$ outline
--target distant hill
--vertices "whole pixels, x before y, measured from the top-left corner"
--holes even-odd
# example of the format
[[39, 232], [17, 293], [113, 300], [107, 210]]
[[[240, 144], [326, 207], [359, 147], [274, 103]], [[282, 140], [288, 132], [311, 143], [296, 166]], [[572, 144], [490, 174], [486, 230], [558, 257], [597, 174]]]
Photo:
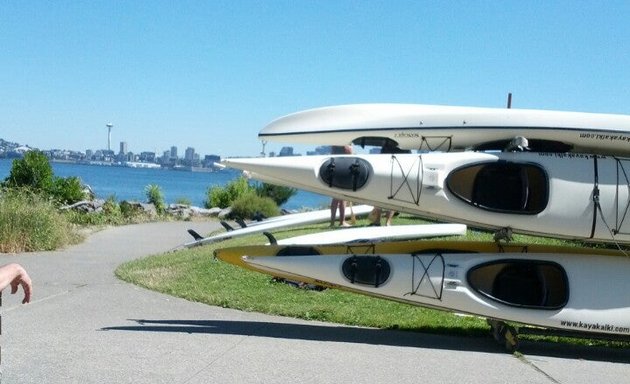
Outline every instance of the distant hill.
[[0, 139], [0, 147], [19, 147], [20, 145], [20, 144], [7, 141], [1, 138]]
[[0, 158], [8, 158], [21, 157], [27, 147], [22, 145], [18, 143], [7, 141], [1, 138], [0, 139]]

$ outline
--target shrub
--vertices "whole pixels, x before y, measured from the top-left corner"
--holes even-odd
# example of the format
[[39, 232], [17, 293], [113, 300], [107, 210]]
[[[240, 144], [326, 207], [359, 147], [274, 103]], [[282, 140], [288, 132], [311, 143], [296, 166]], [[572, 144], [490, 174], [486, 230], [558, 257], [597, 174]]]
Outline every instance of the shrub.
[[258, 195], [264, 197], [270, 197], [278, 206], [282, 206], [284, 204], [293, 196], [297, 193], [297, 189], [288, 187], [265, 183], [258, 183], [255, 188]]
[[119, 206], [122, 216], [127, 219], [140, 216], [142, 213], [141, 209], [136, 205], [132, 204], [127, 201], [122, 201]]
[[224, 208], [228, 207], [241, 196], [249, 192], [253, 189], [249, 184], [248, 180], [242, 177], [233, 180], [224, 186], [214, 186], [210, 188], [207, 193], [208, 198], [205, 204], [206, 208], [211, 208], [215, 207]]
[[40, 151], [33, 150], [26, 153], [22, 159], [17, 159], [13, 161], [9, 177], [5, 179], [4, 185], [9, 188], [16, 189], [27, 189], [32, 191], [52, 198], [57, 202], [61, 204], [70, 204], [75, 203], [85, 198], [82, 183], [77, 177], [73, 177], [63, 178], [54, 176], [52, 168], [47, 157]]
[[116, 200], [115, 196], [111, 196], [104, 202], [101, 212], [84, 212], [72, 210], [68, 210], [64, 211], [66, 216], [71, 223], [82, 225], [120, 225], [128, 223], [123, 216], [119, 205]]
[[84, 199], [85, 195], [81, 181], [78, 177], [66, 177], [68, 178], [54, 177], [50, 192], [53, 198], [58, 202], [65, 205], [78, 202]]
[[145, 192], [148, 202], [153, 204], [157, 210], [158, 214], [164, 213], [166, 206], [163, 194], [160, 187], [154, 184], [150, 184], [145, 187]]
[[45, 154], [39, 151], [34, 150], [26, 152], [22, 159], [14, 159], [9, 176], [5, 180], [5, 186], [12, 188], [29, 188], [37, 192], [44, 192], [48, 193], [51, 189], [53, 184], [53, 170]]
[[151, 219], [138, 205], [123, 201], [118, 204], [115, 195], [110, 195], [104, 203], [100, 212], [83, 212], [72, 210], [67, 210], [63, 212], [71, 223], [81, 225], [122, 225], [126, 224], [147, 222]]
[[106, 200], [104, 204], [103, 205], [103, 211], [105, 214], [112, 215], [116, 216], [121, 215], [121, 208], [117, 201], [117, 199], [115, 195], [110, 195]]
[[28, 192], [23, 189], [18, 191], [4, 191], [0, 197], [0, 252], [15, 252], [53, 250], [65, 246], [78, 240], [78, 236], [74, 233], [70, 224], [64, 215], [58, 212], [51, 201], [47, 200], [39, 194]]
[[179, 197], [181, 198], [177, 198], [175, 202], [177, 204], [189, 206], [192, 206], [192, 202], [189, 198], [185, 197]]
[[257, 214], [261, 214], [267, 217], [275, 216], [279, 214], [279, 209], [275, 202], [271, 198], [258, 196], [253, 190], [244, 194], [235, 200], [232, 204], [232, 210], [230, 216], [234, 218], [251, 219]]

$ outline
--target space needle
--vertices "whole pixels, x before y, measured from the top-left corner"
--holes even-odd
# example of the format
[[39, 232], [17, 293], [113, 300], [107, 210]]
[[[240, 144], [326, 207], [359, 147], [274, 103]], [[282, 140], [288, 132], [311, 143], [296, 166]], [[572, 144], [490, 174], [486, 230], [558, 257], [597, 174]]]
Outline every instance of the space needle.
[[108, 151], [111, 151], [111, 130], [113, 126], [113, 124], [111, 123], [107, 123], [106, 126], [108, 129], [108, 145], [107, 147]]

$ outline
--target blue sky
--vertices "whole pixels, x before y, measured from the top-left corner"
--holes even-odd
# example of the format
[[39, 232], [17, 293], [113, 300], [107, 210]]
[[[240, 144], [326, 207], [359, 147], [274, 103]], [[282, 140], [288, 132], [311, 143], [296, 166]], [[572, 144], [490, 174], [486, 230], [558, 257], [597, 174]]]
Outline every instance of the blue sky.
[[[255, 156], [262, 149], [256, 133], [271, 120], [294, 111], [329, 105], [370, 102], [388, 102], [505, 107], [508, 92], [513, 92], [513, 107], [630, 114], [630, 1], [344, 1], [340, 0], [300, 1], [30, 1], [10, 0], [0, 2], [0, 138], [42, 148], [103, 149], [107, 142], [106, 122], [113, 123], [112, 145], [117, 151], [119, 141], [127, 141], [130, 152], [163, 151], [176, 144], [181, 151], [190, 146], [202, 154]], [[268, 143], [266, 151], [278, 151], [284, 143]]]

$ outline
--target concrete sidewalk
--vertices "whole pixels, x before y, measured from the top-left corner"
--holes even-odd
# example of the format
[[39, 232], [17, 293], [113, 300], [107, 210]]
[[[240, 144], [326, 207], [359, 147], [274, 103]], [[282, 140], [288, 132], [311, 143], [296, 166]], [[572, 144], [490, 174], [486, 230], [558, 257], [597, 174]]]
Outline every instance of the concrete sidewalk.
[[170, 222], [111, 228], [91, 235], [84, 243], [62, 251], [0, 256], [0, 263], [18, 261], [27, 268], [35, 284], [34, 301], [27, 305], [20, 305], [20, 297], [14, 297], [5, 292], [2, 310], [2, 383], [343, 383], [417, 383], [421, 382], [464, 383], [626, 383], [630, 374], [630, 351], [531, 343], [522, 343], [522, 358], [507, 354], [489, 338], [465, 338], [349, 327], [249, 313], [204, 305], [145, 290], [117, 280], [112, 272], [123, 261], [169, 250], [189, 240], [188, 227], [204, 234], [220, 226], [215, 222]]

